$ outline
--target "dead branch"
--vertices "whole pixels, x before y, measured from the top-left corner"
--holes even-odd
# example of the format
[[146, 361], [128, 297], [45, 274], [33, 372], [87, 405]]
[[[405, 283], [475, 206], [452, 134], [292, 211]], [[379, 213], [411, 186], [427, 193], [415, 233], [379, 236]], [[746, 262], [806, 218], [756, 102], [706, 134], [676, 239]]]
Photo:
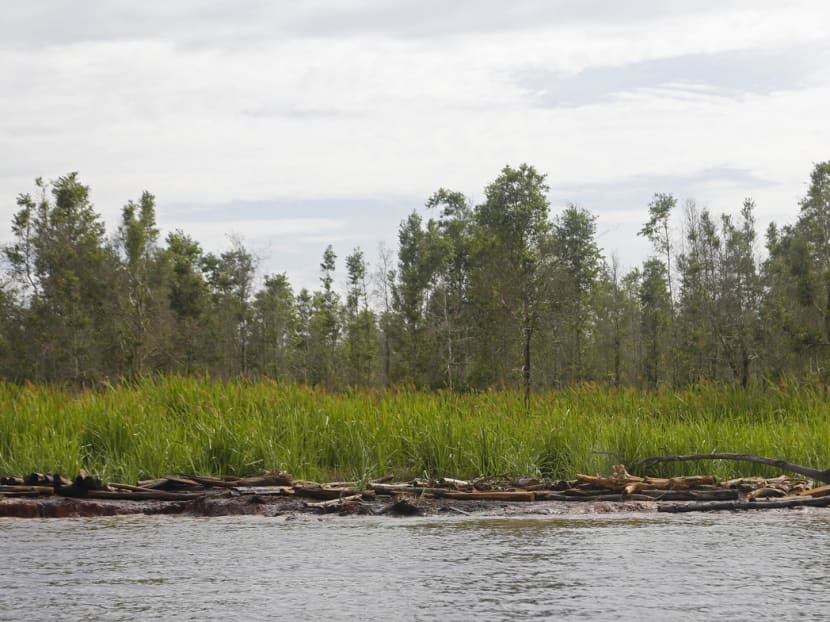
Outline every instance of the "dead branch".
[[674, 455], [651, 457], [637, 461], [629, 465], [633, 469], [658, 463], [712, 460], [722, 460], [743, 461], [776, 467], [782, 470], [800, 474], [826, 484], [830, 484], [830, 469], [820, 470], [787, 462], [783, 460], [762, 457], [744, 454], [722, 453], [713, 453], [709, 454]]

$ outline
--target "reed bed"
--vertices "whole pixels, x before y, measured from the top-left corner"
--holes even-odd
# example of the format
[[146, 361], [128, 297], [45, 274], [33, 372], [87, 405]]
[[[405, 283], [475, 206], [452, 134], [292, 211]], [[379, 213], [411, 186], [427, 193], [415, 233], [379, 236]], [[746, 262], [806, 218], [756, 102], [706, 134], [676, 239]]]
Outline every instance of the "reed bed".
[[[0, 384], [0, 475], [39, 472], [75, 473], [82, 467], [108, 481], [133, 481], [175, 473], [250, 475], [270, 469], [286, 470], [301, 479], [362, 481], [391, 473], [401, 479], [421, 476], [466, 478], [501, 475], [570, 478], [577, 473], [609, 473], [611, 465], [655, 455], [718, 452], [746, 453], [779, 458], [817, 468], [830, 467], [830, 407], [822, 389], [789, 383], [750, 391], [720, 385], [702, 385], [679, 391], [661, 390], [653, 392], [588, 385], [535, 394], [528, 414], [519, 393], [506, 391], [463, 394], [401, 390], [333, 392], [264, 380], [221, 382], [204, 378], [161, 376], [83, 392], [41, 385]], [[655, 466], [648, 474], [710, 473], [722, 477], [778, 474], [754, 464], [710, 463]]]

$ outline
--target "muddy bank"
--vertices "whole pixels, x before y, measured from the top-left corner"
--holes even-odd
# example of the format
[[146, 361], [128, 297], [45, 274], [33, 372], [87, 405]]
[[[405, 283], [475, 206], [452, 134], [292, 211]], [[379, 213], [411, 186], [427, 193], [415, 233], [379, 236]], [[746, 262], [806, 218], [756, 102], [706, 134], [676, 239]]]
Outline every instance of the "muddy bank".
[[55, 496], [35, 498], [19, 498], [9, 497], [0, 499], [0, 517], [17, 518], [72, 518], [129, 515], [171, 515], [213, 517], [241, 515], [257, 515], [270, 517], [326, 514], [335, 516], [356, 515], [384, 515], [394, 517], [403, 517], [412, 515], [429, 516], [453, 516], [466, 515], [483, 517], [582, 514], [618, 512], [656, 512], [660, 502], [593, 502], [571, 503], [556, 501], [540, 501], [531, 503], [436, 499], [423, 498], [411, 502], [411, 510], [406, 504], [395, 509], [395, 503], [387, 499], [362, 500], [359, 505], [347, 503], [330, 511], [323, 511], [300, 498], [284, 497], [258, 498], [254, 496], [207, 495], [201, 498], [187, 502], [74, 499]]
[[493, 478], [421, 480], [393, 483], [390, 478], [365, 482], [342, 482], [320, 483], [293, 479], [290, 474], [275, 471], [248, 478], [180, 475], [128, 484], [106, 483], [82, 471], [72, 481], [58, 474], [33, 474], [23, 477], [0, 477], [0, 517], [33, 518], [65, 518], [142, 514], [155, 515], [222, 516], [237, 515], [292, 516], [302, 514], [411, 516], [468, 515], [484, 516], [551, 515], [618, 512], [672, 512], [773, 509], [830, 506], [830, 486], [813, 487], [809, 481], [781, 476], [773, 479], [745, 478], [721, 482], [711, 475], [658, 478], [631, 476], [622, 465], [616, 465], [611, 476], [577, 475], [575, 480], [497, 479]]

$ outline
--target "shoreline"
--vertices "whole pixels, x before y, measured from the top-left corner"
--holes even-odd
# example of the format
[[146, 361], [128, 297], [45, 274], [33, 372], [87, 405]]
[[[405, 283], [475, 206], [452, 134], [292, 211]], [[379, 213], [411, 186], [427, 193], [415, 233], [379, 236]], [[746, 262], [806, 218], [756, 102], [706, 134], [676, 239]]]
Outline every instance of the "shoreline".
[[383, 516], [391, 518], [422, 517], [455, 517], [464, 516], [483, 518], [515, 516], [538, 517], [579, 514], [636, 513], [656, 513], [661, 503], [656, 501], [600, 501], [570, 502], [556, 501], [508, 502], [422, 498], [410, 504], [415, 511], [397, 511], [391, 508], [395, 504], [387, 499], [375, 498], [351, 507], [345, 503], [342, 508], [324, 512], [302, 499], [289, 497], [251, 498], [210, 495], [191, 501], [141, 501], [50, 497], [38, 498], [10, 497], [0, 500], [0, 519], [64, 519], [143, 515], [154, 516], [201, 517], [256, 516], [291, 519], [303, 516], [328, 517], [359, 516]]
[[349, 516], [477, 516], [593, 514], [615, 513], [741, 511], [830, 506], [830, 485], [815, 487], [811, 481], [781, 476], [772, 479], [756, 477], [722, 481], [711, 475], [694, 475], [664, 478], [633, 476], [621, 465], [614, 465], [611, 476], [578, 475], [572, 480], [480, 478], [473, 480], [445, 479], [392, 482], [392, 476], [370, 481], [353, 481], [321, 483], [294, 479], [288, 472], [272, 471], [245, 478], [180, 475], [128, 484], [103, 481], [81, 470], [73, 481], [54, 473], [0, 478], [0, 518], [74, 518], [131, 515], [178, 515], [208, 517], [255, 515], [269, 517], [311, 514]]

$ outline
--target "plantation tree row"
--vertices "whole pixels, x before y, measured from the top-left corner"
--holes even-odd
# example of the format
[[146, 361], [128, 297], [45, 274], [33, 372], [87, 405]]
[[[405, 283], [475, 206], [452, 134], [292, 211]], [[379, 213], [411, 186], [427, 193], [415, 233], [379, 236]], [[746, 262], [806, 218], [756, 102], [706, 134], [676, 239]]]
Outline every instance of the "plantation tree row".
[[318, 289], [295, 291], [284, 274], [267, 274], [259, 287], [254, 256], [237, 240], [222, 254], [205, 253], [198, 242], [179, 230], [160, 240], [153, 195], [147, 192], [124, 207], [117, 232], [110, 238], [90, 202], [89, 191], [74, 172], [47, 184], [37, 179], [35, 194], [20, 194], [12, 225], [13, 241], [4, 248], [8, 271], [0, 295], [0, 376], [9, 379], [87, 384], [161, 371], [207, 374], [217, 377], [269, 377], [331, 387], [401, 385], [462, 390], [496, 387], [555, 387], [587, 381], [652, 387], [663, 384], [680, 386], [708, 380], [747, 385], [761, 380], [808, 374], [827, 382], [830, 359], [830, 161], [815, 166], [795, 224], [768, 228], [763, 262], [750, 198], [733, 214], [715, 216], [690, 201], [680, 206], [673, 195], [657, 194], [647, 208], [641, 233], [653, 243], [652, 257], [623, 275], [616, 261], [606, 262], [596, 241], [596, 216], [575, 205], [551, 215], [545, 177], [530, 166], [506, 167], [484, 191], [484, 200], [476, 206], [461, 192], [441, 189], [427, 200], [425, 216], [414, 212], [399, 225], [397, 256], [383, 249], [372, 268], [360, 248], [345, 257], [346, 291], [334, 287], [338, 259], [330, 246], [323, 252]]

